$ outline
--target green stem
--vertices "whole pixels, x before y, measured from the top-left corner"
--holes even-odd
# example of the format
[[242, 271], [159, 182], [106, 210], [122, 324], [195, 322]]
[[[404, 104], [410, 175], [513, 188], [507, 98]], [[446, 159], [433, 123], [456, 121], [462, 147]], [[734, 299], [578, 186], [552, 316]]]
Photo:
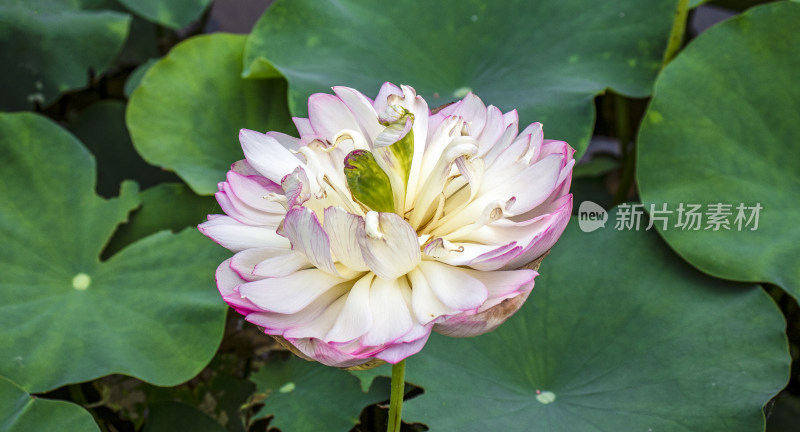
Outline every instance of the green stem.
[[401, 418], [405, 384], [404, 378], [405, 372], [405, 360], [404, 360], [392, 366], [391, 391], [388, 424], [387, 432], [399, 432], [401, 427]]
[[678, 4], [675, 12], [675, 16], [666, 51], [665, 52], [662, 63], [662, 68], [668, 64], [677, 54], [681, 47], [686, 27], [689, 8], [689, 0], [678, 0]]
[[614, 100], [616, 127], [617, 135], [620, 141], [620, 145], [622, 157], [622, 172], [619, 185], [614, 200], [614, 204], [619, 204], [627, 201], [628, 193], [633, 183], [635, 168], [635, 148], [629, 148], [631, 141], [630, 112], [627, 98], [620, 95], [615, 95]]

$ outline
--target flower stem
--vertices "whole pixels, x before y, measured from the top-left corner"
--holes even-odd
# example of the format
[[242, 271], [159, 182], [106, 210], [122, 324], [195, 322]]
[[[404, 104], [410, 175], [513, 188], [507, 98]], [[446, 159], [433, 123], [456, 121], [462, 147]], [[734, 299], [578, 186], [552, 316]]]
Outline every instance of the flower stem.
[[401, 419], [405, 382], [404, 378], [405, 372], [405, 359], [392, 366], [391, 391], [388, 424], [387, 432], [399, 432], [401, 427]]
[[619, 204], [626, 201], [634, 179], [635, 171], [635, 147], [629, 147], [632, 139], [630, 125], [630, 112], [627, 99], [621, 95], [615, 95], [614, 100], [616, 127], [617, 135], [620, 141], [620, 145], [622, 157], [622, 171], [619, 185], [614, 198], [614, 205]]
[[677, 54], [682, 44], [686, 26], [689, 8], [689, 0], [678, 0], [675, 16], [666, 51], [665, 52], [662, 63], [662, 68], [668, 64]]

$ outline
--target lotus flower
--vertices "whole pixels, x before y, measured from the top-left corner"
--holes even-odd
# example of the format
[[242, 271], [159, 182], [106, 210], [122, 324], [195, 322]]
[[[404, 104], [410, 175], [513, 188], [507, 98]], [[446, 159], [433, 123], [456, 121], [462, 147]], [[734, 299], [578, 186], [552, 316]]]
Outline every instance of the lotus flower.
[[261, 133], [243, 129], [239, 136], [245, 159], [233, 164], [215, 197], [226, 215], [211, 215], [198, 229], [235, 254], [219, 266], [215, 277], [221, 295], [230, 306], [303, 357], [336, 367], [366, 367], [385, 362], [396, 363], [421, 350], [432, 331], [456, 337], [474, 336], [493, 330], [520, 307], [534, 286], [535, 269], [519, 269], [549, 251], [563, 231], [571, 215], [572, 195], [568, 194], [574, 150], [562, 141], [543, 140], [542, 126], [535, 122], [519, 133], [517, 111], [504, 113], [473, 95], [435, 111], [410, 87], [385, 83], [374, 101], [350, 87], [333, 87], [335, 94], [313, 94], [308, 101], [308, 118], [294, 118], [300, 139], [276, 132]]

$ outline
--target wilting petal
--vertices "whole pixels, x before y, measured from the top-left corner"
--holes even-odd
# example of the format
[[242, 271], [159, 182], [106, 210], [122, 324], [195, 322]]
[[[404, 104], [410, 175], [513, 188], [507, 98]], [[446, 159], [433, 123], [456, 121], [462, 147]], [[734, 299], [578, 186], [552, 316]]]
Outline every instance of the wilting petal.
[[357, 232], [357, 238], [363, 254], [364, 260], [371, 270], [381, 278], [391, 280], [406, 274], [420, 262], [421, 256], [418, 237], [410, 225], [397, 214], [370, 212], [359, 225]]
[[471, 337], [480, 335], [493, 330], [496, 328], [512, 315], [518, 311], [529, 295], [529, 290], [505, 299], [498, 304], [488, 309], [473, 315], [466, 314], [452, 317], [440, 323], [435, 324], [433, 330], [441, 334], [452, 337]]
[[303, 253], [312, 264], [316, 267], [331, 274], [339, 275], [334, 265], [330, 250], [330, 242], [326, 233], [317, 219], [316, 215], [310, 210], [306, 208], [299, 207], [289, 211], [284, 222], [284, 231], [287, 237], [291, 242], [294, 250]]
[[315, 269], [301, 270], [288, 276], [276, 278], [270, 278], [243, 284], [239, 287], [239, 291], [242, 296], [248, 299], [263, 310], [285, 314], [296, 313], [304, 308], [328, 290], [341, 283], [346, 282], [343, 278]]
[[363, 258], [361, 248], [357, 239], [359, 224], [363, 222], [362, 218], [337, 207], [328, 207], [324, 213], [324, 228], [330, 240], [331, 249], [336, 259], [351, 269], [358, 271], [365, 271], [369, 269]]

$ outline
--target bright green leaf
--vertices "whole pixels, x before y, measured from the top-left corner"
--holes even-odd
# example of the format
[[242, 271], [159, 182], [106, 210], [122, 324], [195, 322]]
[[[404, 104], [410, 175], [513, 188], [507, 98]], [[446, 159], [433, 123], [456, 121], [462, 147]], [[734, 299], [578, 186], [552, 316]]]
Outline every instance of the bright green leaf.
[[737, 284], [710, 278], [694, 270], [673, 254], [653, 232], [615, 230], [609, 227], [589, 233], [581, 232], [573, 221], [542, 265], [533, 291], [523, 308], [496, 331], [476, 338], [459, 339], [433, 335], [424, 350], [407, 361], [407, 381], [424, 387], [426, 393], [405, 403], [404, 419], [424, 422], [433, 431], [495, 430], [510, 431], [706, 431], [749, 432], [764, 429], [763, 405], [786, 384], [790, 366], [783, 317], [768, 295], [757, 286]]
[[264, 405], [253, 418], [262, 418], [275, 415], [269, 425], [285, 431], [300, 432], [328, 431], [333, 432], [347, 432], [358, 422], [361, 411], [366, 406], [388, 399], [389, 390], [387, 385], [375, 386], [367, 393], [362, 391], [358, 379], [346, 371], [303, 360], [293, 356], [285, 361], [276, 360], [269, 362], [250, 378], [257, 386], [257, 392], [265, 395]]
[[0, 52], [0, 94], [0, 110], [9, 111], [31, 109], [37, 104], [48, 106], [63, 92], [88, 86], [90, 76], [99, 76], [108, 68], [122, 47], [128, 33], [131, 16], [111, 11], [88, 10], [92, 5], [89, 1], [71, 0], [5, 0], [0, 6], [0, 43], [4, 47]]
[[379, 166], [371, 152], [364, 150], [353, 150], [346, 157], [344, 161], [344, 172], [350, 192], [357, 201], [375, 211], [382, 212], [394, 212], [393, 192], [389, 177]]
[[504, 110], [519, 109], [521, 123], [542, 121], [546, 138], [565, 139], [582, 153], [591, 134], [595, 115], [593, 98], [610, 87], [625, 95], [643, 97], [650, 94], [652, 83], [659, 69], [674, 15], [675, 0], [620, 0], [611, 2], [550, 0], [524, 1], [453, 0], [432, 2], [397, 0], [392, 2], [280, 0], [270, 7], [253, 30], [245, 52], [245, 77], [274, 76], [278, 72], [289, 80], [290, 109], [296, 116], [305, 116], [307, 96], [316, 92], [329, 92], [332, 85], [351, 86], [373, 98], [384, 81], [411, 85], [434, 107], [464, 97], [471, 89], [486, 102]]
[[116, 0], [129, 9], [150, 21], [175, 29], [182, 29], [200, 17], [212, 0]]
[[[643, 122], [639, 137], [638, 180], [643, 202], [661, 211], [665, 203], [670, 211], [668, 227], [656, 224], [665, 240], [676, 252], [702, 271], [721, 278], [754, 282], [769, 282], [779, 285], [796, 298], [800, 298], [800, 203], [796, 192], [800, 189], [800, 124], [797, 119], [800, 108], [800, 34], [797, 30], [800, 19], [800, 3], [777, 2], [758, 7], [708, 30], [695, 39], [664, 71], [657, 82], [654, 97]], [[701, 205], [697, 212], [702, 218], [699, 229], [677, 227], [680, 204], [688, 211], [690, 204]], [[708, 215], [717, 211], [728, 224], [715, 231]], [[684, 211], [682, 222], [689, 220]]]
[[20, 432], [43, 431], [77, 432], [100, 431], [91, 415], [79, 406], [68, 402], [44, 399], [31, 396], [24, 390], [5, 378], [0, 377], [0, 420], [0, 432]]
[[292, 126], [285, 106], [286, 86], [283, 80], [245, 80], [240, 78], [242, 57], [246, 36], [218, 33], [210, 35], [194, 37], [174, 47], [170, 53], [151, 67], [130, 99], [126, 119], [135, 147], [147, 162], [173, 170], [198, 194], [210, 195], [217, 191], [217, 183], [223, 180], [231, 163], [244, 158], [238, 140], [238, 130], [245, 128], [264, 132], [269, 130], [288, 131]]
[[75, 138], [45, 118], [32, 114], [0, 114], [0, 150], [5, 160], [0, 175], [0, 199], [4, 203], [0, 215], [0, 275], [0, 373], [30, 392], [42, 392], [70, 383], [81, 382], [112, 373], [129, 374], [158, 385], [174, 385], [193, 377], [212, 357], [222, 336], [226, 307], [219, 299], [212, 277], [214, 268], [223, 258], [221, 251], [193, 229], [176, 234], [161, 232], [134, 243], [102, 263], [98, 257], [114, 229], [138, 203], [135, 183], [124, 182], [119, 198], [104, 200], [94, 193], [94, 162], [86, 149]]

